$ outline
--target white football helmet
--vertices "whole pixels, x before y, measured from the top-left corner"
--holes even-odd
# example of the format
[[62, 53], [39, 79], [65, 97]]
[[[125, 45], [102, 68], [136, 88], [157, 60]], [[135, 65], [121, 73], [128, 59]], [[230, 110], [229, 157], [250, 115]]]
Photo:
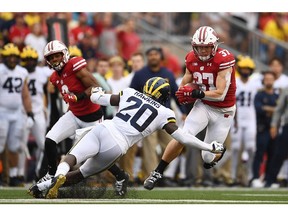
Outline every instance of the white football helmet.
[[[44, 51], [44, 57], [48, 65], [55, 70], [60, 71], [63, 67], [68, 61], [70, 57], [69, 51], [65, 44], [62, 42], [58, 40], [54, 40], [52, 41], [51, 41], [45, 46]], [[62, 53], [63, 55], [62, 61], [57, 64], [58, 65], [53, 65], [48, 61], [47, 57], [56, 53]]]
[[[216, 32], [215, 33], [214, 29], [208, 26], [203, 26], [199, 28], [198, 28], [195, 33], [191, 39], [191, 44], [194, 52], [198, 58], [202, 61], [206, 61], [213, 57], [216, 53], [219, 44], [219, 39]], [[196, 49], [200, 46], [209, 46], [213, 47], [212, 50], [212, 52], [208, 55], [206, 56], [200, 55], [198, 49]]]

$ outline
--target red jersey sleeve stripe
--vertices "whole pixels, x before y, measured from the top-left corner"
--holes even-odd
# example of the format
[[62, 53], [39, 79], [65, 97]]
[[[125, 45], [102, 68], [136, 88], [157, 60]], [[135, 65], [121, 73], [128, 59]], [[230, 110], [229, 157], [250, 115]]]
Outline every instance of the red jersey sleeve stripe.
[[73, 66], [73, 71], [75, 71], [84, 66], [86, 66], [86, 64], [87, 64], [85, 60], [83, 61], [81, 61], [83, 62], [79, 64], [79, 61], [76, 66], [76, 64], [74, 65]]
[[74, 64], [73, 63], [73, 67], [76, 67], [83, 62], [85, 62], [85, 59], [83, 59], [79, 61]]
[[230, 67], [233, 67], [235, 64], [235, 60], [232, 61], [220, 64], [219, 67], [219, 69], [226, 69]]

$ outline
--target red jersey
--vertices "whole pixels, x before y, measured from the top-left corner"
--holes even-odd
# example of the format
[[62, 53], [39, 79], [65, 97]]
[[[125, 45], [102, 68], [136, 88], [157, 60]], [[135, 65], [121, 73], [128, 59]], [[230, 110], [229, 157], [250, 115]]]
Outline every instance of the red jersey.
[[[74, 57], [69, 60], [60, 72], [60, 73], [56, 71], [53, 72], [50, 78], [51, 83], [58, 88], [59, 92], [63, 95], [65, 93], [72, 93], [76, 94], [84, 92], [87, 88], [82, 83], [76, 76], [76, 73], [86, 66], [87, 64], [86, 60], [81, 57]], [[86, 98], [81, 100], [77, 102], [73, 103], [69, 103], [69, 108], [75, 116], [85, 116], [85, 115], [93, 113], [100, 109], [100, 105], [91, 102], [89, 97]]]
[[226, 49], [218, 48], [216, 53], [214, 57], [207, 61], [201, 61], [195, 56], [194, 51], [191, 51], [186, 55], [185, 60], [186, 67], [189, 72], [193, 74], [193, 82], [199, 84], [202, 90], [206, 91], [211, 90], [216, 90], [216, 79], [218, 72], [226, 69], [232, 66], [232, 72], [231, 76], [230, 85], [226, 95], [223, 101], [210, 101], [202, 99], [202, 102], [208, 105], [222, 108], [229, 107], [233, 106], [236, 102], [236, 98], [235, 94], [236, 90], [235, 73], [235, 60], [234, 55], [227, 50]]

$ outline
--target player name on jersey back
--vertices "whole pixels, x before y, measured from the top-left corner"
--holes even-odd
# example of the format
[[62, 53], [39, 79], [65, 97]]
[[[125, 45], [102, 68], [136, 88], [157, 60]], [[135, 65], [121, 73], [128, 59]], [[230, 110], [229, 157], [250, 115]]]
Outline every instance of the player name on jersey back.
[[144, 93], [136, 92], [135, 91], [134, 95], [142, 99], [151, 105], [157, 108], [159, 108], [161, 106], [160, 103], [159, 103], [151, 98], [152, 97], [146, 96]]

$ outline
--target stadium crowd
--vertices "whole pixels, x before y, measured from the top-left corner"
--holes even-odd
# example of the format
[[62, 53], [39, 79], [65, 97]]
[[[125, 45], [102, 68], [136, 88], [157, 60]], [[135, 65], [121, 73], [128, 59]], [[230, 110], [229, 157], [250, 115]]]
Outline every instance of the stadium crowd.
[[[179, 85], [184, 74], [184, 60], [175, 55], [168, 47], [151, 44], [146, 50], [141, 38], [141, 29], [136, 27], [139, 19], [172, 35], [182, 35], [191, 37], [197, 28], [204, 25], [213, 26], [221, 41], [243, 54], [236, 57], [237, 110], [234, 122], [226, 141], [227, 151], [219, 166], [208, 170], [202, 168], [199, 150], [185, 146], [181, 154], [169, 164], [159, 185], [168, 187], [185, 186], [217, 186], [270, 187], [275, 186], [288, 187], [288, 155], [281, 155], [282, 161], [277, 160], [281, 150], [276, 144], [280, 142], [285, 150], [283, 134], [287, 126], [287, 116], [281, 117], [287, 107], [277, 107], [277, 98], [286, 98], [280, 94], [287, 94], [284, 89], [288, 88], [288, 77], [285, 73], [287, 50], [267, 41], [261, 41], [260, 60], [270, 68], [266, 71], [259, 71], [254, 60], [248, 56], [250, 35], [245, 31], [235, 28], [212, 13], [124, 13], [126, 20], [116, 13], [14, 13], [2, 12], [0, 16], [0, 46], [1, 50], [0, 65], [1, 82], [0, 91], [4, 88], [9, 88], [9, 83], [1, 76], [6, 72], [2, 64], [7, 65], [11, 56], [16, 56], [16, 66], [27, 68], [28, 73], [34, 67], [43, 73], [34, 79], [41, 79], [41, 88], [42, 105], [36, 104], [41, 110], [32, 109], [27, 106], [20, 111], [28, 113], [28, 117], [22, 113], [19, 114], [21, 131], [14, 136], [20, 136], [21, 143], [16, 150], [8, 146], [15, 140], [3, 139], [5, 132], [16, 128], [5, 128], [3, 121], [3, 102], [0, 103], [0, 141], [5, 145], [0, 155], [0, 186], [20, 186], [36, 180], [46, 173], [40, 173], [40, 167], [45, 165], [43, 153], [45, 135], [67, 108], [67, 104], [57, 100], [60, 96], [56, 89], [47, 81], [52, 73], [45, 61], [43, 51], [48, 41], [47, 19], [56, 17], [67, 21], [70, 57], [75, 56], [83, 57], [87, 62], [87, 68], [107, 93], [116, 93], [130, 86], [137, 88], [143, 80], [138, 76], [138, 81], [133, 80], [137, 72], [146, 74], [150, 64], [165, 69], [165, 77], [172, 76], [170, 86]], [[135, 145], [118, 161], [119, 166], [130, 174], [129, 186], [142, 186], [143, 182], [158, 163], [169, 140], [161, 135], [154, 134]], [[228, 16], [246, 25], [248, 29], [261, 31], [265, 34], [284, 42], [288, 42], [288, 13], [224, 13]], [[178, 126], [183, 125], [186, 116], [193, 105], [180, 105], [175, 97], [171, 97], [171, 107], [177, 114]], [[57, 148], [59, 160], [66, 154], [73, 144], [73, 136], [61, 142]], [[104, 119], [111, 119], [116, 112], [115, 107], [103, 106]], [[33, 82], [28, 82], [27, 86], [30, 93], [30, 102], [33, 106]], [[161, 55], [159, 62], [149, 55], [153, 51]], [[100, 175], [109, 182], [112, 176], [108, 171]], [[37, 121], [36, 117], [38, 112], [42, 113], [39, 125], [35, 126]], [[27, 58], [35, 59], [36, 64], [29, 65]], [[196, 136], [204, 140], [205, 130]], [[40, 125], [46, 129], [38, 131]], [[34, 120], [28, 124], [29, 117]], [[160, 140], [166, 140], [163, 146]], [[274, 160], [278, 167], [274, 169]], [[283, 119], [279, 126], [279, 118]], [[268, 178], [269, 184], [264, 184]]]

